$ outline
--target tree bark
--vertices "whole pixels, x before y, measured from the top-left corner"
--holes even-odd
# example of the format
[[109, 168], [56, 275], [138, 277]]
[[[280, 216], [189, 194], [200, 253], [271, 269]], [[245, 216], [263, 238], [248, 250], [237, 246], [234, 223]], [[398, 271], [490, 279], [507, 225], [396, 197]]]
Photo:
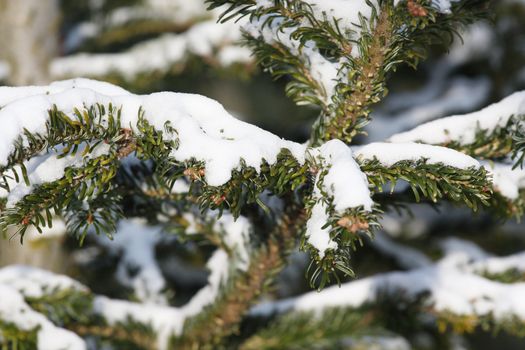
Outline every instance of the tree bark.
[[2, 47], [0, 54], [10, 67], [10, 72], [7, 80], [10, 85], [25, 85], [44, 84], [49, 82], [49, 64], [52, 58], [56, 57], [59, 49], [59, 40], [58, 31], [60, 16], [59, 0], [0, 0], [0, 43]]

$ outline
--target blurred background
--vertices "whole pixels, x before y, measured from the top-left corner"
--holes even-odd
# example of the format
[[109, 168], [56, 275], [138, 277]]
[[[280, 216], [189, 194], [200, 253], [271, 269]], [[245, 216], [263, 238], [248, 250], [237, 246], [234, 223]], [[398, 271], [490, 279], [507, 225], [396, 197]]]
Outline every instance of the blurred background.
[[[240, 44], [242, 22], [218, 24], [219, 11], [208, 12], [202, 0], [0, 0], [0, 85], [39, 85], [62, 79], [85, 77], [112, 82], [132, 92], [142, 94], [165, 90], [202, 94], [219, 101], [235, 116], [286, 138], [301, 142], [308, 139], [310, 127], [318, 112], [312, 108], [295, 106], [284, 94], [285, 79], [274, 81], [258, 68], [248, 49]], [[416, 70], [404, 66], [390, 78], [388, 97], [375, 109], [373, 121], [367, 128], [368, 136], [360, 138], [357, 142], [378, 141], [427, 121], [448, 115], [474, 111], [525, 87], [525, 0], [500, 0], [495, 2], [487, 20], [460, 30], [463, 39], [455, 37], [449, 47], [429, 47], [428, 59]], [[135, 222], [123, 222], [113, 242], [105, 237], [90, 236], [81, 248], [75, 238], [66, 235], [64, 225], [57, 225], [43, 234], [28, 232], [23, 245], [9, 232], [4, 233], [5, 239], [0, 241], [0, 267], [12, 264], [26, 264], [73, 276], [96, 292], [113, 297], [181, 305], [206, 283], [207, 273], [204, 265], [212, 250], [211, 246], [183, 243], [173, 236], [160, 234], [159, 229]], [[353, 254], [352, 264], [359, 278], [394, 270], [407, 270], [414, 266], [414, 259], [400, 257], [391, 249], [393, 240], [418, 251], [432, 259], [440, 257], [439, 245], [452, 237], [492, 255], [504, 256], [525, 250], [525, 229], [517, 220], [503, 221], [486, 213], [472, 214], [469, 210], [443, 205], [436, 207], [425, 204], [407, 205], [405, 210], [385, 214], [383, 221], [384, 229], [375, 240]], [[481, 330], [468, 335], [455, 337], [446, 346], [457, 349], [524, 349], [525, 342], [502, 332], [495, 336]], [[278, 286], [268, 298], [280, 298], [298, 295], [309, 290], [304, 274], [309, 259], [300, 252], [292, 256], [292, 264], [280, 275]], [[437, 335], [422, 330], [409, 337], [415, 349], [443, 349]], [[503, 282], [524, 282], [525, 272], [516, 270], [494, 277]], [[363, 349], [374, 347], [368, 343]]]

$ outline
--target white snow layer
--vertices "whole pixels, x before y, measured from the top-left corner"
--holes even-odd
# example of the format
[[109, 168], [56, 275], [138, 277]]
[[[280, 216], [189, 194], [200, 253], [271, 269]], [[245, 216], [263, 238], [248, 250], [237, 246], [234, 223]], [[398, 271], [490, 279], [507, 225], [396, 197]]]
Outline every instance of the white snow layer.
[[[56, 275], [50, 272], [30, 267], [12, 266], [0, 269], [0, 320], [14, 323], [21, 329], [29, 330], [37, 326], [41, 327], [38, 333], [39, 345], [38, 349], [49, 350], [82, 350], [86, 348], [84, 342], [76, 335], [68, 331], [56, 327], [42, 315], [33, 311], [24, 301], [22, 297], [41, 297], [45, 295], [46, 291], [70, 289], [87, 290], [87, 288], [65, 276]], [[108, 323], [113, 324], [121, 322], [126, 322], [130, 319], [152, 326], [157, 336], [158, 348], [162, 350], [167, 348], [169, 337], [174, 334], [180, 336], [186, 319], [196, 315], [217, 298], [220, 286], [225, 282], [229, 275], [231, 267], [230, 259], [225, 251], [219, 249], [213, 253], [206, 266], [211, 271], [208, 280], [208, 285], [198, 291], [188, 303], [181, 307], [170, 307], [165, 305], [136, 303], [122, 300], [114, 300], [101, 296], [97, 296], [94, 301], [94, 311], [104, 317]]]
[[15, 324], [19, 329], [28, 331], [38, 327], [37, 336], [37, 346], [39, 350], [85, 350], [87, 347], [83, 340], [75, 334], [67, 330], [57, 327], [43, 315], [31, 309], [24, 299], [24, 296], [36, 298], [44, 296], [46, 291], [70, 289], [85, 290], [85, 287], [65, 276], [57, 276], [49, 272], [22, 266], [11, 266], [0, 269], [0, 320], [6, 322]]
[[252, 310], [252, 314], [266, 314], [291, 310], [321, 312], [328, 307], [356, 307], [375, 302], [377, 297], [386, 291], [394, 293], [401, 292], [408, 297], [414, 297], [424, 292], [429, 292], [429, 301], [437, 312], [448, 311], [458, 315], [492, 315], [497, 319], [508, 319], [511, 315], [525, 321], [525, 301], [522, 296], [525, 291], [525, 283], [506, 284], [492, 281], [478, 275], [474, 271], [488, 271], [497, 272], [516, 267], [520, 269], [524, 267], [522, 254], [505, 258], [492, 258], [471, 244], [465, 244], [456, 239], [447, 244], [445, 257], [433, 265], [425, 266], [404, 272], [393, 272], [381, 274], [344, 284], [340, 287], [336, 286], [328, 288], [320, 292], [310, 292], [298, 297], [260, 304]]
[[480, 164], [476, 159], [457, 151], [449, 148], [438, 146], [421, 144], [408, 142], [409, 143], [382, 143], [378, 142], [365, 145], [356, 149], [355, 154], [358, 159], [369, 160], [377, 159], [383, 165], [389, 167], [400, 161], [409, 160], [414, 161], [426, 159], [427, 164], [436, 164], [441, 163], [453, 167], [461, 169], [466, 169], [470, 167], [479, 168]]
[[[209, 185], [216, 186], [222, 185], [230, 179], [232, 170], [240, 168], [242, 160], [249, 166], [259, 170], [263, 160], [274, 164], [281, 149], [288, 149], [300, 163], [304, 162], [305, 146], [282, 139], [257, 127], [238, 120], [231, 116], [218, 102], [199, 95], [165, 92], [156, 93], [149, 95], [133, 95], [109, 84], [85, 79], [75, 79], [44, 87], [8, 87], [0, 88], [0, 118], [5, 126], [0, 132], [0, 164], [6, 164], [9, 155], [14, 149], [15, 141], [25, 129], [33, 133], [44, 133], [49, 110], [55, 106], [67, 114], [71, 114], [73, 109], [98, 103], [106, 105], [122, 106], [121, 125], [135, 127], [138, 120], [140, 107], [145, 111], [145, 116], [152, 125], [162, 131], [167, 121], [178, 131], [176, 135], [170, 136], [179, 140], [179, 146], [171, 155], [179, 161], [194, 159], [205, 162], [206, 168], [206, 180]], [[42, 173], [52, 178], [57, 176], [54, 170]]]
[[513, 169], [513, 164], [508, 164], [493, 162], [484, 162], [483, 165], [487, 171], [491, 174], [494, 188], [497, 191], [503, 196], [511, 200], [515, 200], [519, 198], [519, 191], [525, 187], [525, 169], [519, 168]]
[[330, 140], [321, 146], [310, 151], [311, 155], [321, 160], [321, 162], [328, 169], [328, 173], [324, 176], [323, 183], [324, 190], [333, 197], [333, 202], [336, 211], [341, 212], [347, 209], [362, 206], [366, 211], [371, 211], [373, 204], [368, 187], [368, 182], [366, 176], [360, 169], [353, 157], [351, 149], [346, 144], [339, 140]]
[[[366, 19], [370, 18], [373, 9], [367, 4], [366, 0], [355, 0], [351, 1], [343, 0], [306, 0], [305, 2], [309, 3], [314, 11], [314, 15], [321, 20], [325, 18], [330, 19], [334, 18], [340, 20], [338, 23], [339, 27], [344, 30], [352, 30], [354, 31], [359, 30], [360, 19], [359, 18], [360, 15]], [[374, 0], [370, 2], [375, 6], [377, 6], [377, 1]]]
[[317, 175], [313, 196], [316, 201], [306, 225], [306, 236], [309, 244], [317, 249], [322, 259], [328, 249], [336, 249], [337, 245], [330, 237], [330, 227], [326, 225], [329, 218], [328, 208], [321, 192], [329, 194], [333, 199], [335, 212], [342, 213], [348, 209], [362, 206], [366, 211], [371, 211], [373, 204], [366, 176], [360, 169], [353, 157], [351, 149], [340, 140], [332, 140], [319, 147], [309, 150], [310, 157], [314, 158], [321, 166], [320, 171], [327, 169], [327, 173], [322, 180], [322, 190], [319, 186], [320, 175]]
[[175, 335], [180, 335], [183, 329], [184, 321], [188, 318], [196, 315], [217, 298], [220, 286], [225, 282], [229, 274], [229, 265], [228, 256], [226, 252], [222, 250], [216, 250], [206, 265], [211, 272], [208, 278], [208, 285], [199, 291], [194, 296], [187, 304], [179, 308], [149, 304], [141, 304], [119, 300], [112, 300], [102, 296], [96, 298], [94, 307], [96, 312], [100, 313], [110, 324], [124, 322], [130, 319], [152, 326], [157, 335], [159, 349], [163, 350], [167, 348], [170, 336]]
[[116, 275], [118, 281], [124, 285], [133, 289], [137, 298], [144, 303], [167, 304], [167, 301], [162, 292], [166, 286], [165, 280], [155, 257], [155, 249], [157, 244], [162, 238], [160, 227], [149, 226], [142, 220], [121, 220], [118, 225], [117, 232], [114, 234], [112, 242], [105, 236], [100, 236], [96, 235], [97, 241], [109, 249], [120, 253], [121, 257], [117, 268]]
[[452, 116], [436, 120], [419, 126], [409, 131], [394, 135], [389, 140], [393, 142], [415, 142], [415, 141], [432, 144], [445, 144], [452, 141], [456, 141], [463, 145], [471, 143], [475, 140], [475, 136], [478, 129], [487, 130], [489, 133], [499, 126], [505, 126], [511, 116], [517, 116], [525, 113], [525, 91], [521, 92], [517, 92], [479, 111], [463, 115]]
[[253, 60], [249, 49], [241, 46], [237, 43], [241, 38], [240, 23], [233, 21], [218, 24], [215, 18], [195, 25], [185, 32], [180, 34], [165, 34], [157, 38], [136, 45], [127, 51], [118, 53], [92, 54], [83, 53], [55, 59], [50, 66], [51, 76], [59, 78], [78, 76], [100, 77], [116, 72], [127, 80], [133, 80], [138, 74], [152, 71], [167, 72], [176, 64], [184, 62], [190, 54], [202, 57], [213, 57], [217, 52], [218, 62], [225, 67], [237, 63], [248, 63]]
[[243, 29], [252, 36], [256, 38], [262, 38], [266, 43], [270, 44], [279, 43], [283, 45], [293, 54], [302, 58], [312, 77], [319, 85], [323, 91], [323, 97], [326, 103], [330, 102], [330, 98], [333, 94], [339, 78], [339, 72], [342, 66], [340, 62], [331, 62], [322, 56], [315, 42], [311, 41], [307, 41], [303, 43], [296, 39], [292, 38], [292, 34], [302, 26], [287, 27], [279, 28], [282, 22], [282, 18], [274, 18], [268, 23], [269, 17], [266, 15], [259, 18], [253, 17], [250, 22], [244, 25]]

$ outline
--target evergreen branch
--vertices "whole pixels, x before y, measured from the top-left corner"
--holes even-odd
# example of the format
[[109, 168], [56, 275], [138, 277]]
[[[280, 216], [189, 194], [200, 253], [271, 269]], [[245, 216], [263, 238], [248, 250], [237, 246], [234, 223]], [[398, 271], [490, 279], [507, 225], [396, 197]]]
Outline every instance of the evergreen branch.
[[443, 198], [463, 203], [475, 211], [484, 206], [488, 206], [492, 193], [492, 185], [486, 170], [482, 167], [478, 168], [461, 169], [443, 164], [428, 164], [426, 159], [415, 161], [407, 160], [398, 162], [391, 166], [384, 166], [376, 159], [363, 161], [361, 165], [369, 180], [370, 184], [380, 192], [383, 192], [383, 187], [387, 184], [391, 186], [390, 194], [394, 192], [396, 183], [400, 180], [407, 181], [417, 202], [423, 197], [435, 202]]
[[382, 8], [372, 33], [362, 35], [360, 43], [363, 56], [358, 58], [353, 64], [353, 74], [349, 73], [351, 77], [345, 86], [340, 86], [335, 97], [336, 101], [329, 115], [320, 119], [312, 134], [312, 142], [315, 143], [332, 139], [341, 139], [348, 143], [352, 140], [367, 123], [371, 105], [378, 102], [384, 95], [385, 74], [384, 67], [387, 57], [392, 49], [393, 24], [387, 8]]
[[389, 139], [394, 142], [418, 142], [437, 145], [442, 145], [482, 159], [502, 159], [510, 157], [515, 161], [515, 167], [520, 166], [523, 160], [524, 149], [523, 140], [523, 124], [524, 116], [520, 106], [524, 100], [525, 92], [517, 92], [479, 111], [463, 115], [459, 115], [443, 118], [423, 124], [411, 130], [393, 136]]
[[320, 316], [312, 312], [296, 313], [289, 313], [279, 317], [271, 322], [269, 326], [265, 328], [253, 335], [241, 344], [240, 349], [243, 350], [288, 350], [309, 348], [310, 349], [342, 349], [340, 342], [343, 338], [347, 338], [368, 330], [377, 322], [375, 313], [366, 308], [360, 309], [335, 308], [324, 310]]
[[[258, 196], [267, 189], [278, 195], [292, 191], [306, 182], [307, 164], [302, 165], [290, 151], [283, 148], [276, 156], [276, 160], [272, 165], [262, 158], [259, 171], [240, 160], [239, 170], [233, 169], [230, 180], [223, 185], [208, 186], [208, 173], [204, 163], [198, 160], [180, 161], [170, 154], [179, 148], [177, 131], [166, 122], [163, 130], [158, 130], [144, 118], [144, 111], [140, 111], [134, 130], [121, 126], [120, 109], [95, 104], [82, 110], [75, 109], [72, 118], [55, 108], [50, 111], [45, 134], [25, 132], [25, 137], [18, 138], [4, 168], [4, 188], [10, 190], [9, 185], [21, 181], [15, 167], [21, 167], [29, 194], [16, 203], [11, 203], [1, 214], [2, 227], [17, 226], [22, 235], [30, 224], [38, 228], [52, 224], [44, 221], [41, 211], [49, 218], [52, 208], [56, 213], [66, 210], [71, 230], [83, 237], [89, 228], [94, 226], [96, 231], [111, 233], [120, 214], [120, 199], [114, 179], [118, 172], [120, 160], [135, 152], [140, 160], [153, 160], [167, 190], [186, 172], [190, 176], [193, 168], [203, 175], [189, 177], [200, 191], [198, 202], [201, 209], [228, 209], [237, 217], [244, 205], [253, 203], [262, 204]], [[82, 163], [81, 167], [67, 165], [61, 178], [50, 182], [30, 184], [23, 161], [40, 153], [45, 144], [48, 153], [55, 148], [58, 152], [57, 159], [65, 157], [71, 164]], [[108, 147], [108, 154], [92, 159], [91, 155], [96, 154], [99, 147]], [[12, 169], [16, 181], [10, 181], [5, 173]], [[90, 199], [90, 207], [84, 211], [82, 199]], [[112, 210], [106, 211], [96, 211], [105, 207]]]
[[[386, 75], [403, 62], [416, 66], [429, 42], [445, 41], [448, 33], [451, 39], [457, 25], [469, 23], [478, 18], [484, 10], [480, 0], [465, 0], [457, 3], [451, 13], [442, 14], [428, 3], [409, 1], [406, 8], [400, 4], [395, 6], [389, 1], [380, 1], [377, 7], [368, 2], [370, 15], [359, 15], [359, 22], [350, 26], [346, 23], [351, 19], [331, 18], [307, 1], [275, 1], [261, 4], [251, 1], [211, 1], [211, 7], [228, 4], [224, 16], [227, 20], [239, 16], [250, 15], [250, 23], [245, 28], [246, 44], [252, 48], [261, 64], [276, 77], [287, 76], [292, 78], [285, 91], [299, 104], [313, 104], [321, 107], [322, 111], [312, 133], [310, 143], [315, 146], [332, 139], [340, 139], [349, 143], [369, 121], [370, 108], [386, 94]], [[360, 10], [358, 4], [354, 11]]]
[[61, 327], [68, 329], [82, 336], [92, 336], [108, 340], [113, 343], [120, 342], [135, 346], [141, 349], [156, 349], [155, 344], [156, 337], [149, 325], [145, 325], [135, 321], [131, 318], [124, 322], [120, 322], [115, 325], [108, 325], [106, 321], [94, 312], [93, 304], [94, 296], [90, 292], [71, 290], [61, 290], [57, 289], [53, 291], [46, 291], [44, 295], [40, 297], [25, 297], [27, 303], [35, 310], [43, 314], [50, 320]]
[[9, 350], [11, 349], [28, 350], [32, 350], [37, 348], [37, 329], [31, 330], [22, 330], [13, 323], [7, 323], [0, 320], [0, 348]]
[[263, 291], [268, 287], [275, 276], [284, 266], [285, 260], [289, 252], [294, 246], [298, 229], [304, 224], [304, 217], [301, 213], [299, 208], [293, 209], [290, 204], [289, 212], [285, 214], [270, 235], [267, 241], [253, 254], [253, 258], [247, 271], [237, 274], [225, 285], [221, 294], [213, 305], [194, 318], [188, 320], [185, 324], [183, 335], [179, 338], [173, 338], [172, 347], [179, 349], [214, 349], [229, 335], [235, 333], [242, 318]]

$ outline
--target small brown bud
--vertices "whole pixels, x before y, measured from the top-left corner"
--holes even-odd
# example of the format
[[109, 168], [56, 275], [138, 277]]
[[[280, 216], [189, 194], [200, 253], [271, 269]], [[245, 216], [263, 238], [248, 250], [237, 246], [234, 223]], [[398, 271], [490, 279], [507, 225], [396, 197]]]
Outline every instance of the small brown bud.
[[226, 199], [225, 195], [221, 194], [222, 195], [213, 195], [211, 198], [213, 202], [215, 205], [219, 205], [223, 203]]
[[407, 8], [410, 14], [415, 17], [426, 17], [428, 14], [427, 10], [421, 5], [417, 3], [413, 0], [408, 0], [407, 3]]
[[31, 217], [28, 215], [24, 217], [21, 222], [22, 225], [26, 226], [30, 224]]
[[337, 224], [352, 233], [356, 233], [361, 230], [365, 230], [369, 228], [369, 226], [368, 222], [360, 220], [359, 218], [343, 217], [342, 218], [338, 220]]
[[205, 176], [205, 170], [202, 168], [198, 169], [198, 168], [191, 167], [186, 169], [185, 169], [183, 173], [185, 176], [189, 178], [193, 181], [200, 179]]

